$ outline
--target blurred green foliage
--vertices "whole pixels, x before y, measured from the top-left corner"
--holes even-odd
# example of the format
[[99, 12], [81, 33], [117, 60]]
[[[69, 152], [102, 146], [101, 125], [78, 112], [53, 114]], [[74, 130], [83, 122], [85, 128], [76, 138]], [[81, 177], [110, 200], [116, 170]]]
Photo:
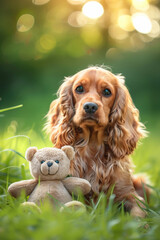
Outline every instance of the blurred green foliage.
[[[49, 105], [56, 96], [55, 94], [65, 76], [71, 75], [89, 65], [102, 64], [110, 67], [114, 73], [122, 73], [126, 78], [126, 84], [136, 105], [140, 110], [143, 122], [147, 122], [153, 117], [155, 121], [159, 112], [159, 98], [160, 76], [159, 72], [160, 56], [160, 41], [158, 37], [155, 40], [145, 34], [139, 33], [135, 30], [131, 32], [127, 32], [127, 37], [121, 40], [112, 38], [109, 34], [109, 29], [110, 25], [116, 24], [118, 14], [123, 10], [131, 12], [132, 2], [123, 0], [119, 1], [100, 1], [104, 8], [104, 14], [100, 19], [94, 20], [90, 20], [84, 27], [73, 27], [68, 21], [70, 15], [76, 11], [80, 12], [85, 1], [78, 5], [74, 5], [67, 1], [62, 0], [58, 1], [50, 1], [43, 5], [36, 5], [31, 0], [17, 1], [3, 1], [1, 5], [0, 38], [0, 96], [0, 109], [16, 105], [23, 104], [23, 108], [18, 110], [7, 112], [0, 115], [0, 125], [3, 130], [13, 120], [18, 121], [20, 131], [34, 127], [41, 130], [44, 122], [43, 118], [49, 109]], [[23, 14], [31, 14], [34, 18], [34, 24], [32, 28], [24, 33], [19, 31], [24, 28], [23, 24], [17, 23]], [[158, 11], [159, 2], [151, 2], [150, 8], [154, 8]], [[131, 41], [135, 34], [139, 34], [132, 46]]]
[[[83, 0], [81, 4], [75, 5], [69, 0], [51, 0], [42, 5], [33, 4], [46, 0], [1, 1], [0, 16], [0, 108], [1, 109], [23, 104], [23, 108], [0, 112], [0, 239], [80, 239], [159, 239], [160, 220], [159, 216], [160, 198], [159, 184], [160, 180], [159, 158], [160, 154], [159, 145], [160, 114], [159, 110], [160, 102], [159, 92], [160, 86], [160, 27], [159, 1], [147, 0], [140, 1], [142, 5], [136, 8], [137, 0], [99, 0], [104, 9], [104, 15], [98, 19], [92, 20], [81, 15], [82, 7], [87, 1]], [[7, 190], [9, 184], [15, 181], [31, 178], [28, 164], [24, 158], [26, 149], [30, 146], [36, 146], [40, 148], [53, 145], [42, 131], [45, 120], [44, 118], [51, 102], [56, 97], [56, 93], [64, 78], [90, 65], [104, 65], [111, 67], [113, 73], [122, 73], [126, 78], [126, 83], [135, 104], [140, 111], [141, 118], [150, 132], [149, 136], [138, 148], [133, 155], [133, 159], [136, 166], [135, 173], [143, 172], [148, 174], [154, 186], [150, 204], [147, 207], [148, 217], [139, 221], [124, 213], [123, 208], [118, 208], [113, 203], [113, 195], [107, 208], [104, 195], [97, 206], [93, 205], [86, 213], [65, 212], [67, 213], [53, 212], [48, 205], [42, 206], [42, 213], [37, 212], [33, 209], [24, 212], [18, 205], [26, 199], [22, 196], [19, 200], [15, 200], [8, 195]], [[143, 34], [129, 24], [123, 27], [133, 28], [130, 32], [117, 26], [119, 17], [125, 14], [131, 15], [140, 12], [147, 15], [155, 28], [151, 33]]]
[[156, 116], [159, 115], [159, 108], [160, 100], [159, 101], [160, 76], [159, 71], [160, 55], [159, 43], [154, 45], [150, 45], [145, 49], [138, 52], [125, 52], [116, 48], [113, 56], [106, 58], [102, 49], [97, 53], [76, 59], [67, 57], [59, 57], [51, 56], [46, 59], [44, 59], [37, 61], [31, 60], [28, 62], [21, 61], [14, 63], [6, 63], [1, 66], [1, 108], [21, 104], [23, 104], [23, 108], [17, 110], [4, 113], [5, 117], [0, 117], [0, 125], [7, 126], [11, 120], [18, 120], [22, 130], [23, 127], [33, 127], [34, 122], [37, 129], [42, 129], [44, 121], [43, 118], [47, 112], [50, 104], [53, 99], [56, 98], [56, 93], [64, 78], [64, 76], [69, 76], [82, 69], [87, 67], [89, 65], [100, 64], [98, 65], [104, 64], [111, 67], [114, 73], [122, 73], [126, 78], [126, 83], [135, 104], [139, 110], [143, 121], [156, 120]]

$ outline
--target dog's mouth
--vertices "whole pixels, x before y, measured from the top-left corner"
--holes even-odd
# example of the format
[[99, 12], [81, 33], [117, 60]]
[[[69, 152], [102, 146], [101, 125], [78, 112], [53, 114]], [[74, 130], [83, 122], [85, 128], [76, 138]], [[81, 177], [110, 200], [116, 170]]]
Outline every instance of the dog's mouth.
[[98, 123], [98, 119], [94, 116], [90, 115], [88, 116], [84, 116], [82, 120], [82, 122], [94, 122]]

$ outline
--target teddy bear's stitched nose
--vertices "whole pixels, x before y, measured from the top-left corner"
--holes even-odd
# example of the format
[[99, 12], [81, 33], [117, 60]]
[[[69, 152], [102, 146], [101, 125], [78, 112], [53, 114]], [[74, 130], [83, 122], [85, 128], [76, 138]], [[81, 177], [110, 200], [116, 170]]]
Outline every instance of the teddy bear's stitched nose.
[[47, 162], [48, 167], [50, 167], [54, 164], [52, 162]]

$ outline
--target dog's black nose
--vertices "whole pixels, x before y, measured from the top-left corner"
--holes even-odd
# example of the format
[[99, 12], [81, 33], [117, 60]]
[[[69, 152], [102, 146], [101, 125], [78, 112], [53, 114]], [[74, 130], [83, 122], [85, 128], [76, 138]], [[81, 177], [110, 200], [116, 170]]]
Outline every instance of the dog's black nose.
[[96, 112], [98, 108], [98, 105], [95, 103], [91, 102], [86, 102], [83, 106], [83, 110], [84, 108], [85, 112], [91, 114]]
[[48, 167], [50, 167], [54, 164], [52, 162], [47, 162]]

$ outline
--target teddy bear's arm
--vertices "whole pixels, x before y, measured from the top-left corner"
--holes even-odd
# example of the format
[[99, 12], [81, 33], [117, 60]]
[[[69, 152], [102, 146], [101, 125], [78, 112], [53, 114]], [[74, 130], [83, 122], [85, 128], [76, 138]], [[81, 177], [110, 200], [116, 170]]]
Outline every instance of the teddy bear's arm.
[[9, 186], [8, 191], [13, 197], [18, 198], [16, 197], [20, 196], [21, 192], [24, 191], [26, 195], [26, 196], [31, 194], [31, 193], [37, 184], [39, 182], [35, 179], [31, 179], [29, 180], [25, 180], [13, 183]]
[[65, 179], [64, 178], [63, 183], [66, 188], [72, 195], [73, 192], [76, 196], [79, 192], [79, 191], [83, 193], [85, 195], [91, 191], [91, 186], [89, 182], [87, 180], [75, 177], [69, 177]]

